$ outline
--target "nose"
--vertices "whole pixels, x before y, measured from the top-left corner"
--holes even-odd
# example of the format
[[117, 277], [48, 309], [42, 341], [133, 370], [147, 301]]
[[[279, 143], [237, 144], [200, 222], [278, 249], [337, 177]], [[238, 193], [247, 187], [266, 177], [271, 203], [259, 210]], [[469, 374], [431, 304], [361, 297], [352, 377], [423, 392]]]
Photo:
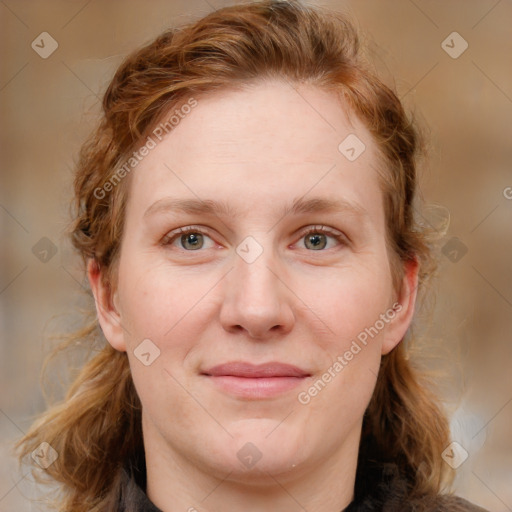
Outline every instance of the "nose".
[[226, 277], [223, 300], [220, 313], [220, 321], [225, 330], [232, 333], [243, 332], [251, 338], [263, 340], [290, 332], [293, 327], [295, 320], [292, 301], [294, 296], [287, 286], [276, 265], [265, 252], [254, 262], [248, 263], [238, 256], [235, 257], [235, 267]]

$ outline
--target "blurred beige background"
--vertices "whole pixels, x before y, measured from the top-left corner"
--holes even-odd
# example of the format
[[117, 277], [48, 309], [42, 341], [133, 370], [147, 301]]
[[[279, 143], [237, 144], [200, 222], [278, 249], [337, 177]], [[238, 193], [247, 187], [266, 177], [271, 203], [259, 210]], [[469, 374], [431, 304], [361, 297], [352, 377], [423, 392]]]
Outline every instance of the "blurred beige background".
[[[508, 0], [376, 0], [354, 1], [310, 2], [348, 12], [366, 34], [377, 67], [396, 87], [408, 108], [430, 128], [432, 150], [430, 164], [421, 177], [424, 201], [442, 207], [424, 214], [432, 224], [449, 211], [451, 222], [444, 244], [432, 323], [421, 331], [423, 343], [432, 347], [432, 356], [423, 363], [443, 373], [438, 382], [451, 413], [453, 436], [470, 455], [459, 468], [454, 491], [491, 511], [512, 511], [512, 342], [512, 70], [510, 56], [512, 52], [512, 3]], [[30, 426], [32, 416], [45, 408], [39, 378], [43, 357], [49, 347], [46, 337], [78, 325], [80, 317], [76, 310], [84, 303], [80, 262], [74, 257], [64, 236], [71, 193], [71, 168], [81, 143], [94, 125], [102, 92], [125, 54], [169, 26], [202, 16], [214, 8], [234, 3], [223, 0], [40, 1], [6, 0], [0, 1], [0, 21], [2, 44], [0, 67], [1, 143], [0, 228], [2, 233], [0, 279], [0, 512], [40, 510], [28, 500], [35, 488], [9, 455], [10, 445]], [[58, 44], [57, 50], [44, 60], [30, 45], [43, 32], [48, 32]]]

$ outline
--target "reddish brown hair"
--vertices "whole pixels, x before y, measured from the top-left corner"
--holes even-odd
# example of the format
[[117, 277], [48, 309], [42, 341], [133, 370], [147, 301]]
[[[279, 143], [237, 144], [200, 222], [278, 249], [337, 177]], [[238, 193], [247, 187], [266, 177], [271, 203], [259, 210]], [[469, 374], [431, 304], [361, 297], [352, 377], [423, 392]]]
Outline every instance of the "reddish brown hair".
[[[395, 93], [377, 78], [363, 58], [357, 33], [347, 18], [338, 13], [306, 6], [296, 1], [264, 1], [223, 8], [181, 28], [166, 31], [149, 44], [130, 55], [118, 69], [104, 96], [103, 117], [97, 129], [82, 148], [76, 171], [75, 188], [76, 212], [72, 232], [73, 244], [86, 261], [93, 259], [100, 268], [104, 282], [114, 287], [130, 179], [123, 180], [104, 197], [98, 198], [95, 190], [101, 189], [166, 112], [194, 97], [269, 77], [281, 78], [293, 84], [306, 83], [338, 93], [372, 134], [381, 154], [382, 166], [380, 178], [385, 205], [388, 246], [396, 287], [403, 275], [404, 262], [414, 259], [419, 262], [421, 288], [434, 268], [425, 230], [416, 224], [413, 213], [413, 203], [417, 181], [416, 166], [421, 147], [418, 135]], [[126, 354], [117, 352], [106, 343], [84, 368], [63, 402], [43, 414], [20, 443], [21, 456], [28, 454], [43, 441], [49, 442], [60, 456], [47, 470], [48, 476], [62, 484], [63, 492], [60, 507], [70, 511], [110, 510], [119, 491], [121, 469], [125, 461], [143, 451], [141, 428], [141, 406], [133, 384]], [[361, 445], [367, 456], [379, 461], [396, 461], [412, 495], [433, 495], [440, 491], [445, 471], [440, 455], [449, 441], [447, 421], [406, 358], [403, 343], [383, 358], [375, 392], [365, 415]], [[77, 336], [88, 341], [100, 333], [95, 320]]]

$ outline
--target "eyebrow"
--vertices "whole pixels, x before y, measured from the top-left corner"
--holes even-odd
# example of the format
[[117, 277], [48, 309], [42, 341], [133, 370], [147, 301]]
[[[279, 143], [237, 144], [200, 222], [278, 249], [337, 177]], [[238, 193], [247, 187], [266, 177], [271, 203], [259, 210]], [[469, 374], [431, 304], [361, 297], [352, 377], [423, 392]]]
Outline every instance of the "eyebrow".
[[[179, 199], [166, 197], [159, 200], [152, 204], [144, 213], [144, 217], [150, 216], [157, 213], [174, 212], [178, 212], [188, 214], [198, 214], [231, 217], [235, 217], [237, 213], [229, 204], [223, 201], [217, 201], [209, 199]], [[364, 218], [368, 217], [368, 213], [366, 209], [359, 204], [350, 202], [343, 199], [313, 198], [307, 200], [302, 197], [298, 197], [292, 202], [291, 206], [285, 206], [280, 212], [282, 217], [289, 215], [296, 215], [308, 213], [342, 213]]]

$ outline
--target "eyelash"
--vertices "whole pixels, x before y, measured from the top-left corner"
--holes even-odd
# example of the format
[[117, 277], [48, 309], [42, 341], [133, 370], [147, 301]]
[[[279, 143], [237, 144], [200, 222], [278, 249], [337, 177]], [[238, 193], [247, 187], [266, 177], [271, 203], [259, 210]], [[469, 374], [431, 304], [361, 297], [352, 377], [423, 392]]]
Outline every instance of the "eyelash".
[[[309, 227], [301, 231], [299, 238], [299, 240], [310, 234], [317, 233], [323, 233], [333, 238], [341, 244], [339, 245], [348, 245], [348, 240], [346, 236], [333, 230], [321, 225]], [[170, 245], [179, 237], [185, 234], [194, 233], [210, 236], [206, 231], [197, 226], [187, 226], [174, 231], [165, 236], [160, 245], [166, 246]], [[191, 250], [181, 249], [186, 252], [197, 252], [192, 250]], [[323, 252], [327, 249], [323, 249], [318, 251], [309, 251], [312, 252]]]

